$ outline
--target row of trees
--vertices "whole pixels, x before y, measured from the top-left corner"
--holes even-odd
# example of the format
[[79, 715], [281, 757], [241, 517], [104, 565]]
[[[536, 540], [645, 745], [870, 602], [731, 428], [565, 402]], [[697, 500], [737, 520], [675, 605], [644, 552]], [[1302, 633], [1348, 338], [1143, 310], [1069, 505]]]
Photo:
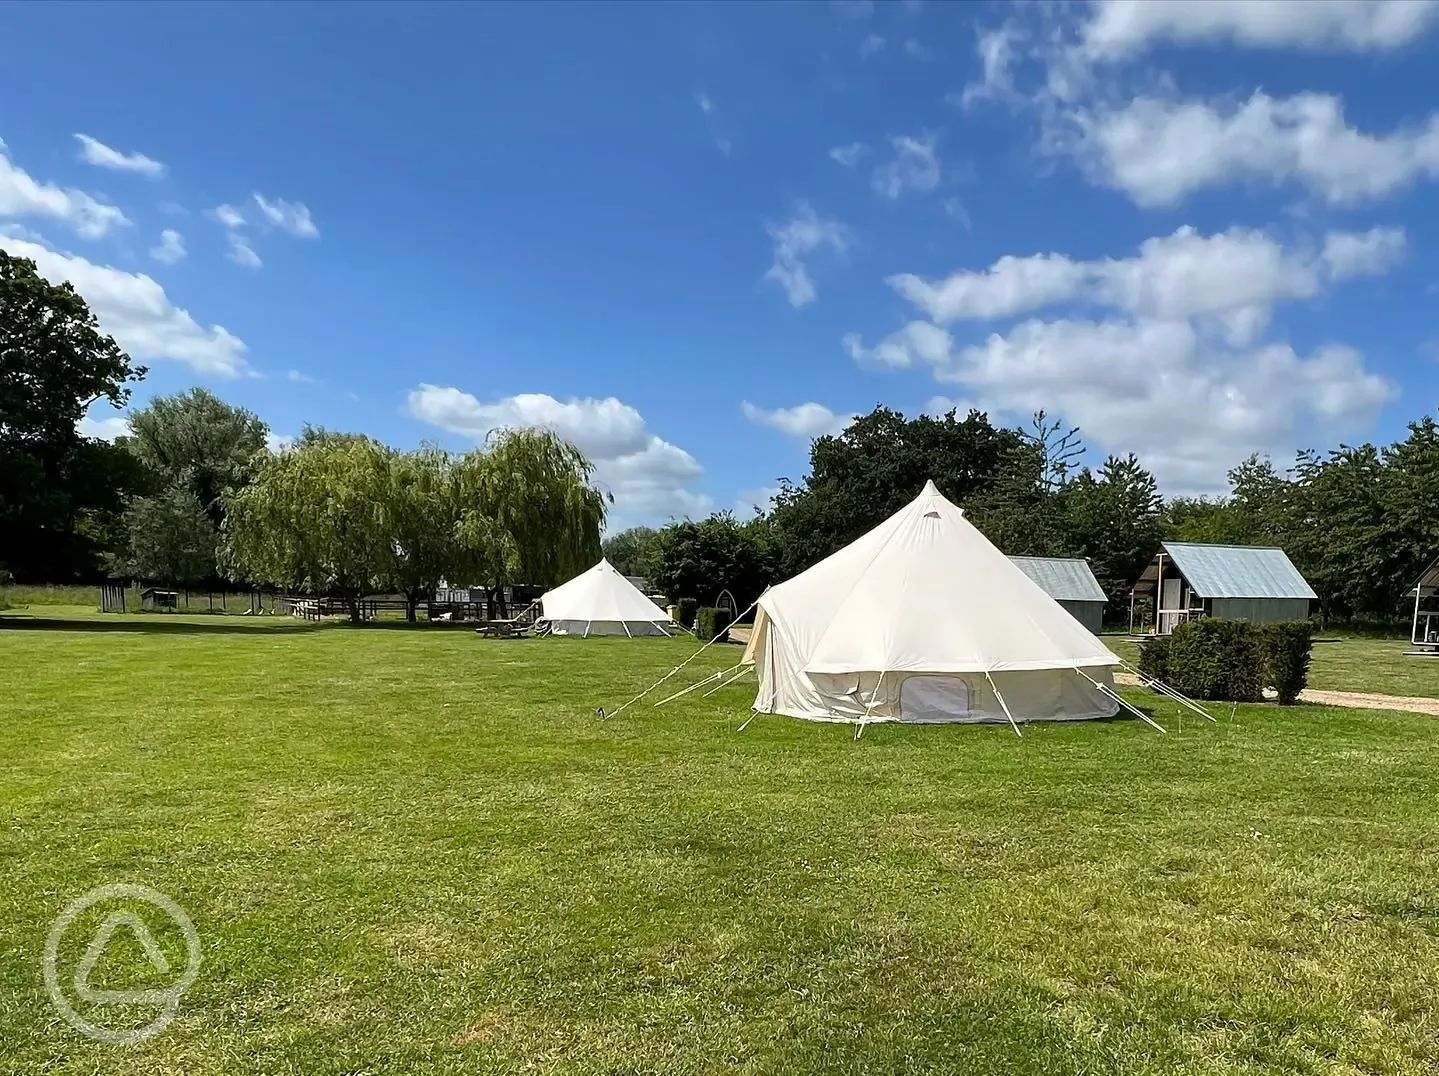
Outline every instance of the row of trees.
[[744, 523], [723, 512], [706, 520], [624, 531], [606, 540], [605, 553], [623, 572], [644, 575], [671, 596], [709, 603], [726, 587], [747, 605], [769, 584], [789, 577], [845, 545], [901, 507], [931, 478], [994, 543], [1012, 555], [1086, 557], [1109, 600], [1112, 615], [1127, 609], [1130, 586], [1163, 540], [1278, 546], [1286, 550], [1320, 597], [1320, 613], [1328, 618], [1394, 618], [1418, 575], [1439, 553], [1439, 426], [1432, 417], [1410, 424], [1405, 438], [1391, 445], [1342, 446], [1325, 455], [1302, 451], [1288, 470], [1255, 456], [1230, 471], [1227, 496], [1162, 500], [1154, 477], [1133, 455], [1111, 456], [1096, 468], [1077, 465], [1085, 450], [1078, 433], [1039, 413], [1027, 429], [996, 428], [984, 413], [913, 418], [879, 407], [837, 435], [818, 438], [811, 447], [810, 471], [799, 485], [784, 480], [770, 511]]
[[955, 413], [910, 419], [881, 406], [837, 435], [819, 438], [812, 446], [810, 472], [799, 485], [784, 480], [770, 510], [744, 523], [725, 511], [702, 521], [674, 523], [662, 529], [636, 528], [611, 536], [604, 545], [608, 559], [627, 574], [644, 575], [669, 596], [712, 603], [720, 589], [730, 589], [743, 608], [770, 584], [790, 577], [857, 538], [910, 501], [930, 478], [994, 543], [1013, 555], [1086, 556], [1111, 601], [1119, 601], [1161, 540], [1163, 506], [1154, 478], [1133, 456], [1111, 457], [1096, 469], [1075, 467], [1083, 449], [1076, 432], [1037, 414], [1030, 429], [997, 428], [986, 415], [973, 411], [961, 418]]
[[591, 484], [591, 465], [576, 448], [548, 432], [521, 430], [498, 434], [487, 447], [458, 456], [433, 447], [402, 453], [367, 437], [312, 431], [294, 448], [266, 459], [251, 482], [224, 497], [225, 517], [220, 539], [220, 562], [228, 576], [343, 598], [354, 621], [360, 618], [360, 598], [367, 593], [397, 591], [405, 595], [408, 618], [414, 620], [416, 605], [446, 580], [497, 588], [508, 581], [555, 585], [598, 560], [607, 499]]

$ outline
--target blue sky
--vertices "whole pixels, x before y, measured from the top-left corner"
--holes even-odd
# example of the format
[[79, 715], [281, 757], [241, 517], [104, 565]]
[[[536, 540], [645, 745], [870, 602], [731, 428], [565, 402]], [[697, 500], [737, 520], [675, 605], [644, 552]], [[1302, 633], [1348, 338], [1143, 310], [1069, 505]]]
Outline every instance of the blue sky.
[[[972, 403], [1011, 423], [1041, 406], [1080, 426], [1094, 456], [1135, 449], [1171, 492], [1213, 491], [1243, 455], [1393, 436], [1436, 404], [1439, 274], [1439, 4], [1351, 1], [1110, 3], [1064, 5], [898, 3], [545, 5], [25, 5], [0, 10], [7, 60], [0, 71], [0, 247], [37, 259], [46, 276], [72, 279], [119, 341], [152, 370], [136, 400], [201, 384], [258, 412], [281, 438], [309, 423], [370, 433], [404, 448], [428, 439], [463, 449], [496, 425], [549, 424], [587, 449], [616, 498], [614, 526], [748, 505], [806, 469], [808, 439], [881, 402], [910, 413]], [[96, 410], [85, 428], [113, 435], [124, 416]]]

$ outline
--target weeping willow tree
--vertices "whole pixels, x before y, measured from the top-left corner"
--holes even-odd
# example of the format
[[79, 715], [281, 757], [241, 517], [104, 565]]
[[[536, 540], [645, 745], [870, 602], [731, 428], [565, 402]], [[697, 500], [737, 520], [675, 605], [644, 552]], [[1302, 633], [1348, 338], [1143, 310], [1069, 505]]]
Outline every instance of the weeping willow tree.
[[593, 466], [576, 447], [548, 431], [498, 431], [483, 448], [457, 457], [432, 446], [401, 454], [366, 437], [326, 434], [306, 437], [296, 448], [266, 461], [251, 485], [228, 495], [219, 559], [228, 576], [343, 598], [353, 620], [360, 620], [360, 598], [369, 591], [398, 590], [405, 595], [407, 616], [413, 620], [417, 603], [443, 579], [483, 583], [493, 591], [511, 581], [553, 586], [597, 562], [608, 500], [592, 483]]
[[319, 440], [268, 459], [250, 485], [226, 495], [219, 559], [223, 569], [232, 578], [268, 583], [303, 592], [333, 595], [345, 601], [352, 622], [361, 620], [360, 597], [387, 584], [393, 569], [393, 546], [396, 531], [391, 476], [392, 450], [368, 438]]
[[600, 557], [600, 536], [606, 516], [608, 498], [593, 485], [593, 465], [573, 444], [548, 431], [532, 429], [495, 431], [485, 446], [455, 461], [455, 486], [463, 508], [457, 527], [468, 566], [493, 589], [511, 581], [552, 586], [593, 565]]

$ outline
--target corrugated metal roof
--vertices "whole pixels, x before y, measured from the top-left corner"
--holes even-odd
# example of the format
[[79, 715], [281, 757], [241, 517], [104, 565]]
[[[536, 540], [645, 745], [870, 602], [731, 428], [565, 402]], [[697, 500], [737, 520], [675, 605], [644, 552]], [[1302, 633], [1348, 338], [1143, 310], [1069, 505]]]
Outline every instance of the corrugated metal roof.
[[1281, 549], [1273, 548], [1169, 542], [1162, 547], [1196, 593], [1203, 598], [1297, 598], [1318, 599], [1316, 594]]
[[1056, 601], [1106, 601], [1106, 597], [1086, 560], [1075, 558], [1048, 558], [1012, 556], [1010, 560]]

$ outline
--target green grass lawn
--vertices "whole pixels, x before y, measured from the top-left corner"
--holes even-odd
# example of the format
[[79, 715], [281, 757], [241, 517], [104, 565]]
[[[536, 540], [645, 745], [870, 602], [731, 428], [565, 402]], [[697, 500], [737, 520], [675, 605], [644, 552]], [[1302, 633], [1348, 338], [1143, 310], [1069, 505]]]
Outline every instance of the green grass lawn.
[[[1411, 649], [1408, 639], [1379, 639], [1367, 637], [1345, 637], [1321, 632], [1314, 646], [1309, 684], [1313, 688], [1422, 697], [1439, 697], [1439, 658], [1406, 657], [1405, 652]], [[1123, 636], [1105, 635], [1104, 641], [1114, 653], [1132, 662], [1138, 660], [1138, 645]]]
[[[753, 686], [595, 720], [694, 649], [688, 640], [480, 640], [467, 630], [307, 627], [283, 619], [77, 616], [55, 623], [0, 616], [0, 1072], [57, 1074], [296, 1074], [542, 1072], [1365, 1074], [1439, 1072], [1439, 721], [1415, 715], [1309, 707], [1239, 707], [1232, 722], [1209, 725], [1135, 692], [1172, 734], [1163, 737], [1135, 721], [1035, 725], [1018, 740], [1006, 726], [872, 726], [857, 743], [850, 728], [763, 716], [741, 734]], [[52, 921], [74, 896], [111, 881], [145, 883], [186, 908], [200, 931], [205, 963], [173, 1026], [139, 1046], [103, 1046], [79, 1037], [48, 1005], [40, 957]], [[737, 647], [714, 647], [691, 666], [703, 674], [738, 660]]]

